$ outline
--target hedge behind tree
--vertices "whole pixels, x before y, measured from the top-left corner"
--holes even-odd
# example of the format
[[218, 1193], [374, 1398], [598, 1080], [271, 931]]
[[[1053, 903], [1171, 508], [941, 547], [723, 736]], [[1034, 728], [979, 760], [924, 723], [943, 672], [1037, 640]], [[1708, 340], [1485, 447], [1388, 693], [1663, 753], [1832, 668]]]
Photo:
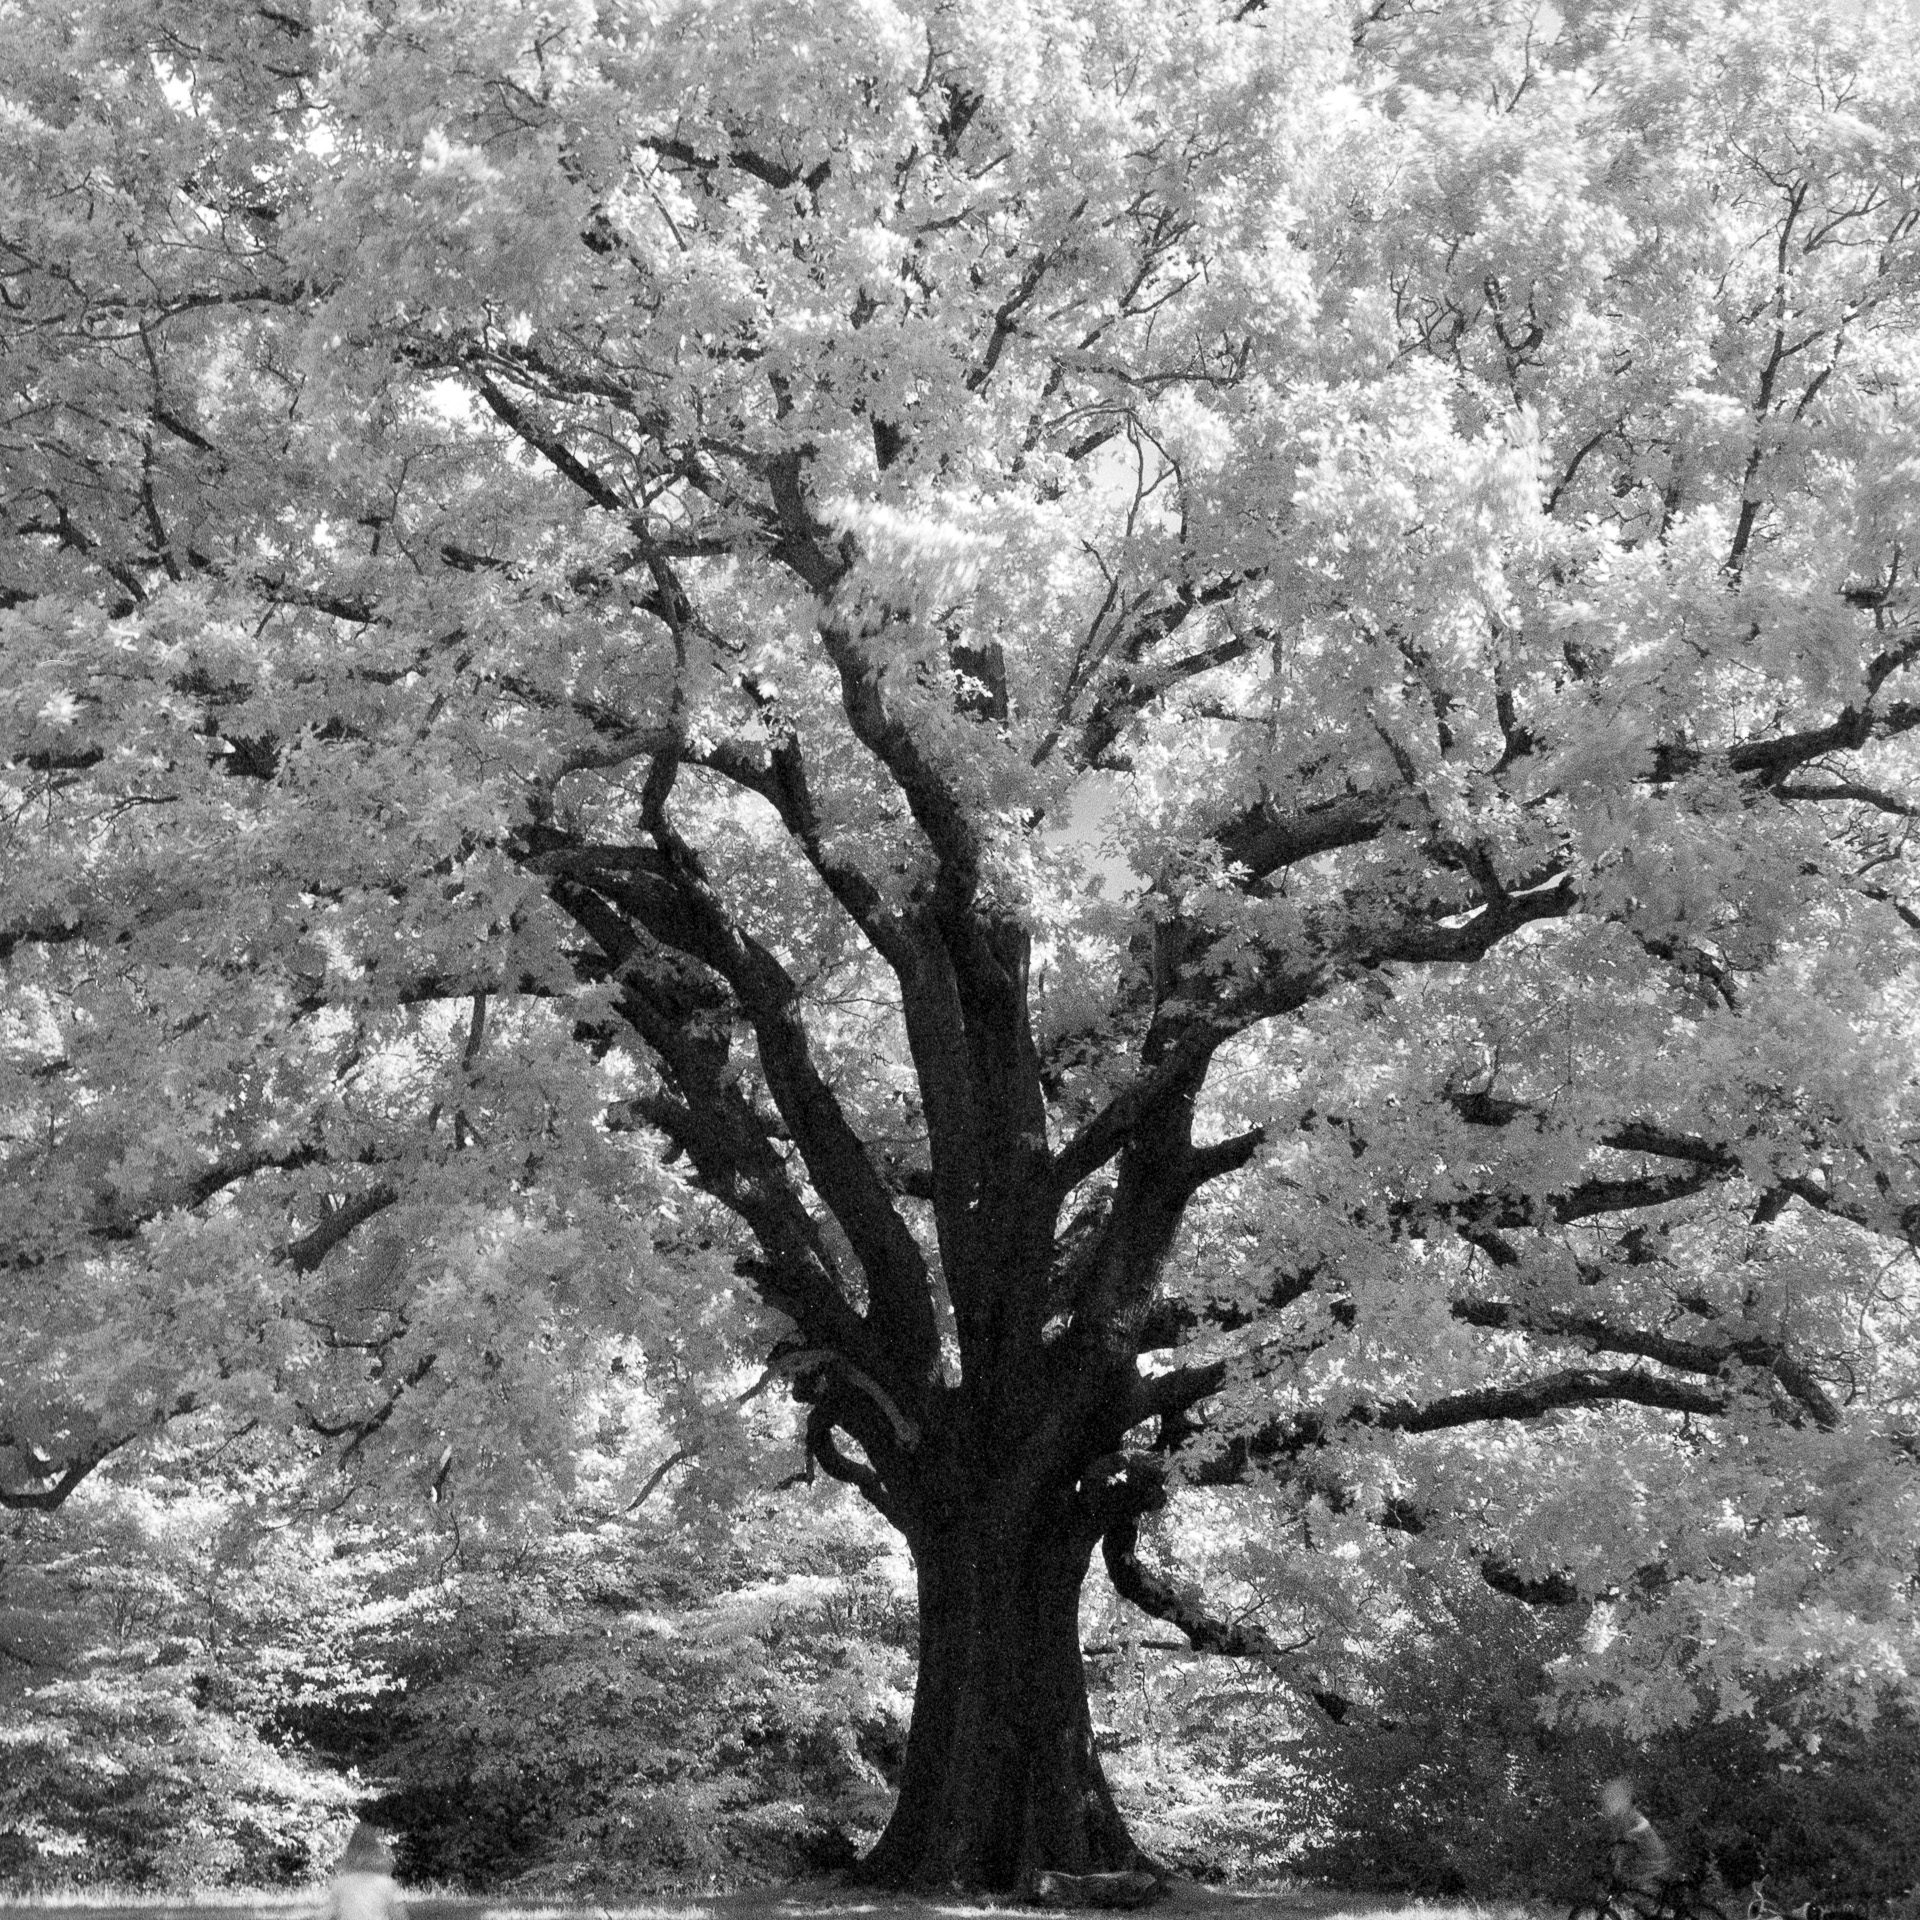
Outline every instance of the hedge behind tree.
[[1883, 1900], [1919, 1884], [1920, 1722], [1896, 1704], [1870, 1722], [1794, 1726], [1798, 1703], [1784, 1687], [1723, 1718], [1708, 1713], [1640, 1740], [1552, 1707], [1553, 1666], [1575, 1650], [1584, 1622], [1537, 1614], [1497, 1596], [1464, 1596], [1445, 1616], [1397, 1636], [1379, 1649], [1369, 1706], [1347, 1725], [1314, 1718], [1273, 1742], [1260, 1765], [1294, 1784], [1314, 1835], [1297, 1856], [1302, 1869], [1345, 1885], [1486, 1896], [1581, 1897], [1604, 1871], [1606, 1839], [1596, 1816], [1599, 1782], [1626, 1773], [1685, 1873], [1716, 1872], [1736, 1895], [1763, 1871], [1775, 1903]]

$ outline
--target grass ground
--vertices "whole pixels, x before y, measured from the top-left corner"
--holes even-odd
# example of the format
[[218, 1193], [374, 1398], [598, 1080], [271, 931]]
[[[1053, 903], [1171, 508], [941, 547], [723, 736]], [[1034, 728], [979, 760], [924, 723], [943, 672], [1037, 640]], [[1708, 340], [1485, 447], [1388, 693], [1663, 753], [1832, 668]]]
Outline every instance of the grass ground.
[[[542, 1904], [426, 1895], [409, 1897], [411, 1920], [972, 1920], [1039, 1911], [1006, 1906], [875, 1896], [823, 1881], [779, 1888], [760, 1888], [708, 1895], [665, 1896], [641, 1902]], [[1305, 1886], [1248, 1891], [1215, 1889], [1181, 1882], [1167, 1899], [1147, 1910], [1151, 1920], [1523, 1920], [1523, 1910], [1417, 1902], [1386, 1896], [1347, 1895]], [[204, 1896], [57, 1896], [33, 1899], [0, 1897], [0, 1920], [215, 1920], [257, 1915], [263, 1920], [304, 1920], [320, 1911], [325, 1895], [317, 1891], [291, 1894], [210, 1893]]]

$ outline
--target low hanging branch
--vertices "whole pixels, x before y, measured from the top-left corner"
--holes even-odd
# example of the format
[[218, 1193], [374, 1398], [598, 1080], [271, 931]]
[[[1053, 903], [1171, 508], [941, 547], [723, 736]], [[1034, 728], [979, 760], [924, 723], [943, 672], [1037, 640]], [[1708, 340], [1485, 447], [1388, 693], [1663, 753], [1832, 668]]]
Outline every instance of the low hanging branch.
[[1292, 1643], [1278, 1642], [1256, 1622], [1224, 1620], [1209, 1609], [1199, 1587], [1154, 1572], [1140, 1560], [1138, 1522], [1118, 1521], [1101, 1538], [1103, 1561], [1116, 1592], [1148, 1615], [1178, 1628], [1193, 1651], [1283, 1665], [1313, 1644], [1313, 1635]]

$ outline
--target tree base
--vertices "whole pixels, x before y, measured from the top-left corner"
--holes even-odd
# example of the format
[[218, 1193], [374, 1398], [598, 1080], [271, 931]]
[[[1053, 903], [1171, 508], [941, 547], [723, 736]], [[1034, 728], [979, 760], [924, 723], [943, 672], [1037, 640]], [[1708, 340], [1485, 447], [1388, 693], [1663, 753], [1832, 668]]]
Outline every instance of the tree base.
[[1166, 1896], [1170, 1889], [1166, 1877], [1142, 1868], [1118, 1871], [1074, 1874], [1044, 1870], [1036, 1876], [1033, 1888], [1033, 1901], [1039, 1906], [1058, 1909], [1096, 1908], [1125, 1910], [1143, 1907]]

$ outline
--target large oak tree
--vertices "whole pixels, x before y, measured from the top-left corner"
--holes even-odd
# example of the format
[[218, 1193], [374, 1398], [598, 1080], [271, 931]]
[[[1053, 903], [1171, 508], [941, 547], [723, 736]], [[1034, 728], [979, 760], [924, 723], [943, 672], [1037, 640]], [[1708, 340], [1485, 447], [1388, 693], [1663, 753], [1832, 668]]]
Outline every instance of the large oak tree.
[[187, 1414], [286, 1422], [440, 1503], [552, 1496], [631, 1378], [674, 1406], [688, 1463], [725, 1451], [713, 1370], [750, 1340], [802, 1404], [807, 1464], [856, 1486], [906, 1537], [919, 1573], [921, 1660], [904, 1781], [873, 1874], [993, 1887], [1134, 1858], [1092, 1746], [1076, 1610], [1096, 1550], [1120, 1591], [1203, 1646], [1271, 1659], [1342, 1711], [1330, 1584], [1299, 1572], [1300, 1635], [1218, 1614], [1151, 1544], [1178, 1489], [1262, 1485], [1275, 1565], [1341, 1570], [1374, 1541], [1533, 1599], [1605, 1606], [1592, 1679], [1717, 1686], [1812, 1667], [1835, 1698], [1903, 1682], [1910, 1648], [1915, 971], [1920, 93], [1862, 7], [1186, 0], [69, 0], [0, 10], [0, 893], [4, 1503], [52, 1509], [105, 1460]]

